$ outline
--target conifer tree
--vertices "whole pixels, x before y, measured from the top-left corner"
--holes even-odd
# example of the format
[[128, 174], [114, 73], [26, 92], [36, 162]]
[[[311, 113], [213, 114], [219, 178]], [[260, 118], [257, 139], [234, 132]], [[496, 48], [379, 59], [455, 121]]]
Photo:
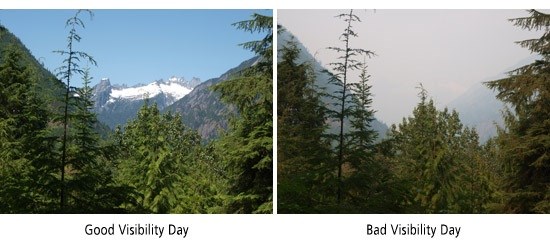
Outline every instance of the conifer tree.
[[[28, 171], [29, 163], [22, 154], [23, 149], [22, 138], [25, 132], [19, 131], [17, 126], [26, 115], [23, 114], [26, 100], [25, 91], [29, 87], [24, 68], [19, 64], [20, 54], [12, 45], [2, 52], [5, 57], [0, 67], [0, 103], [2, 103], [0, 111], [0, 182], [3, 187], [0, 194], [3, 204], [0, 210], [2, 213], [17, 212], [21, 205], [27, 204], [26, 195], [23, 184], [21, 180], [24, 175]], [[13, 95], [21, 96], [19, 99]]]
[[73, 98], [75, 110], [74, 114], [71, 119], [75, 120], [74, 127], [75, 134], [74, 139], [77, 151], [74, 155], [74, 161], [71, 165], [78, 170], [83, 168], [86, 164], [88, 160], [93, 160], [96, 155], [98, 155], [98, 140], [99, 138], [96, 132], [94, 132], [94, 126], [97, 122], [96, 115], [92, 112], [93, 106], [92, 93], [92, 89], [89, 85], [92, 79], [89, 73], [89, 68], [85, 68], [83, 72], [83, 87], [77, 89], [73, 95]]
[[344, 192], [346, 196], [341, 199], [345, 201], [341, 211], [357, 213], [385, 213], [390, 212], [395, 209], [393, 189], [393, 183], [391, 183], [391, 175], [388, 167], [381, 162], [374, 159], [375, 151], [375, 142], [378, 137], [378, 133], [372, 128], [371, 122], [374, 121], [374, 111], [372, 108], [372, 95], [370, 91], [372, 85], [369, 84], [370, 75], [367, 74], [367, 66], [364, 61], [359, 67], [361, 71], [358, 82], [350, 83], [349, 90], [352, 95], [349, 105], [349, 132], [345, 134], [346, 146], [346, 176], [342, 180]]
[[487, 213], [492, 211], [490, 206], [494, 201], [497, 190], [497, 186], [495, 186], [495, 177], [499, 176], [498, 172], [493, 169], [491, 164], [497, 161], [495, 156], [491, 156], [491, 149], [479, 145], [479, 137], [473, 128], [465, 127], [461, 134], [458, 147], [455, 144], [454, 149], [462, 149], [452, 156], [460, 162], [462, 167], [458, 172], [460, 183], [460, 190], [457, 196], [457, 206], [460, 207], [459, 213]]
[[504, 111], [503, 116], [505, 120], [505, 128], [499, 130], [498, 140], [499, 144], [499, 149], [502, 153], [504, 167], [507, 171], [504, 212], [519, 213], [550, 213], [550, 122], [549, 118], [550, 112], [550, 64], [550, 15], [536, 10], [529, 10], [529, 16], [509, 20], [514, 23], [514, 25], [526, 30], [544, 30], [544, 34], [539, 38], [525, 40], [517, 42], [521, 47], [529, 49], [533, 53], [537, 54], [540, 58], [532, 63], [511, 71], [506, 78], [486, 83], [488, 87], [497, 91], [497, 98], [506, 103], [509, 107]]
[[455, 191], [448, 189], [454, 186], [449, 185], [448, 178], [444, 177], [450, 174], [449, 165], [442, 160], [445, 155], [444, 134], [442, 130], [437, 127], [444, 124], [443, 119], [435, 107], [433, 100], [427, 100], [427, 91], [420, 85], [420, 102], [414, 109], [413, 116], [406, 119], [397, 127], [393, 126], [390, 134], [395, 140], [397, 145], [397, 149], [400, 149], [399, 159], [400, 167], [400, 176], [405, 176], [405, 178], [412, 181], [411, 186], [413, 186], [409, 197], [413, 199], [406, 201], [412, 204], [412, 212], [420, 212], [433, 213], [446, 212], [449, 202], [454, 199], [452, 195]]
[[480, 157], [480, 150], [477, 133], [471, 129], [463, 126], [456, 111], [449, 112], [447, 108], [440, 111], [436, 109], [433, 100], [427, 100], [427, 91], [420, 85], [420, 103], [414, 108], [412, 117], [406, 118], [397, 126], [393, 124], [389, 136], [395, 148], [396, 175], [403, 179], [411, 188], [403, 201], [409, 212], [418, 213], [475, 213], [486, 212], [485, 205], [490, 202], [487, 197], [490, 192], [485, 163]]
[[[84, 52], [75, 50], [75, 44], [81, 41], [81, 36], [77, 33], [77, 28], [85, 28], [84, 22], [78, 16], [84, 11], [78, 10], [75, 15], [66, 21], [66, 26], [71, 28], [67, 40], [67, 49], [65, 50], [54, 51], [54, 52], [66, 57], [63, 61], [64, 64], [57, 69], [59, 71], [57, 75], [61, 80], [65, 82], [65, 93], [63, 103], [62, 114], [60, 119], [63, 126], [63, 134], [61, 138], [61, 145], [60, 174], [60, 212], [65, 212], [66, 198], [66, 191], [67, 187], [65, 181], [66, 170], [68, 163], [67, 156], [69, 137], [69, 124], [71, 99], [74, 94], [74, 88], [71, 84], [71, 80], [75, 74], [83, 75], [84, 71], [80, 66], [81, 59], [86, 61], [95, 66], [96, 62], [91, 56]], [[92, 17], [93, 15], [91, 11], [85, 11]]]
[[350, 83], [350, 91], [353, 95], [352, 98], [352, 102], [350, 105], [350, 125], [351, 137], [350, 141], [351, 146], [360, 152], [364, 152], [366, 157], [370, 158], [368, 161], [372, 160], [372, 153], [374, 142], [378, 135], [375, 130], [371, 128], [371, 123], [374, 119], [374, 115], [375, 111], [371, 108], [372, 100], [372, 95], [370, 90], [373, 86], [368, 83], [370, 77], [367, 73], [367, 66], [364, 61], [360, 66], [361, 71], [358, 83]]
[[[137, 197], [139, 204], [149, 212], [158, 213], [167, 213], [175, 200], [175, 195], [171, 186], [179, 178], [178, 174], [175, 170], [176, 163], [171, 163], [172, 159], [166, 159], [171, 157], [166, 145], [166, 137], [163, 133], [161, 121], [161, 115], [156, 105], [148, 106], [148, 100], [140, 110], [136, 119], [128, 123], [124, 131], [122, 142], [123, 146], [122, 150], [125, 151], [122, 157], [125, 159], [121, 164], [120, 176], [123, 182], [135, 188], [140, 196]], [[158, 175], [166, 173], [165, 177]], [[163, 185], [158, 182], [166, 182]], [[139, 210], [140, 207], [135, 207]]]
[[48, 207], [52, 185], [50, 175], [52, 170], [49, 163], [54, 156], [52, 148], [53, 143], [47, 128], [48, 118], [44, 103], [37, 93], [37, 83], [35, 74], [23, 64], [20, 51], [14, 46], [10, 46], [3, 51], [4, 59], [0, 67], [0, 99], [2, 103], [0, 111], [0, 179], [3, 187], [0, 194], [3, 204], [0, 212], [31, 213], [51, 211]]
[[228, 166], [229, 178], [231, 179], [229, 194], [233, 196], [228, 206], [228, 212], [243, 213], [272, 213], [273, 180], [272, 141], [273, 117], [272, 109], [273, 101], [272, 85], [273, 69], [272, 57], [273, 47], [273, 21], [271, 16], [265, 16], [255, 13], [250, 20], [241, 21], [234, 24], [237, 28], [249, 32], [267, 33], [263, 39], [242, 44], [242, 46], [260, 56], [260, 61], [253, 66], [242, 71], [239, 76], [219, 83], [212, 89], [220, 93], [222, 101], [236, 106], [239, 116], [231, 121], [230, 131], [217, 145], [223, 160]]
[[328, 107], [328, 114], [338, 125], [338, 132], [330, 137], [336, 142], [336, 168], [337, 172], [336, 195], [336, 202], [339, 207], [344, 198], [343, 177], [344, 166], [351, 161], [345, 157], [349, 156], [349, 135], [345, 129], [345, 121], [350, 119], [350, 106], [352, 103], [353, 94], [350, 87], [352, 83], [349, 78], [349, 73], [360, 68], [362, 63], [355, 58], [362, 55], [370, 56], [375, 54], [371, 51], [359, 48], [352, 48], [351, 43], [352, 39], [359, 35], [353, 29], [353, 24], [362, 20], [350, 10], [349, 13], [344, 13], [335, 17], [345, 20], [346, 27], [340, 37], [343, 47], [329, 47], [329, 49], [339, 53], [339, 61], [328, 64], [332, 66], [333, 72], [325, 71], [330, 77], [330, 83], [334, 84], [338, 89], [335, 95], [329, 94], [328, 97], [334, 101], [333, 106]]
[[70, 106], [75, 109], [70, 114], [69, 146], [67, 150], [67, 161], [71, 174], [66, 180], [66, 186], [67, 200], [65, 212], [92, 213], [109, 213], [124, 212], [119, 207], [128, 197], [128, 188], [120, 185], [115, 185], [113, 177], [113, 170], [114, 166], [107, 160], [106, 152], [109, 149], [104, 149], [100, 145], [100, 138], [95, 128], [98, 123], [96, 114], [92, 112], [94, 103], [92, 99], [93, 93], [92, 89], [89, 85], [92, 79], [89, 73], [89, 68], [83, 69], [83, 87], [76, 89], [70, 101]]
[[[493, 213], [505, 213], [506, 197], [506, 182], [508, 167], [503, 162], [504, 157], [500, 148], [498, 133], [497, 136], [489, 139], [482, 147], [482, 152], [481, 157], [483, 162], [485, 163], [488, 174], [485, 175], [488, 181], [491, 192], [488, 203], [485, 206], [486, 212]], [[497, 128], [497, 132], [501, 130], [501, 128]]]
[[212, 145], [201, 147], [196, 147], [192, 155], [194, 161], [188, 160], [184, 162], [188, 166], [182, 181], [181, 189], [183, 190], [178, 198], [178, 203], [172, 212], [177, 213], [225, 213], [225, 202], [227, 199], [227, 190], [228, 180], [225, 167], [216, 155]]
[[[180, 212], [191, 213], [203, 213], [216, 211], [214, 206], [220, 204], [215, 197], [206, 201], [205, 192], [214, 196], [218, 194], [218, 189], [202, 192], [202, 188], [206, 189], [203, 183], [197, 183], [201, 177], [210, 177], [210, 170], [201, 164], [205, 162], [200, 158], [206, 156], [202, 152], [201, 140], [197, 132], [184, 126], [180, 116], [169, 114], [161, 114], [155, 104], [149, 106], [147, 101], [138, 113], [138, 117], [128, 123], [124, 130], [119, 136], [119, 144], [120, 158], [118, 178], [119, 183], [135, 188], [135, 203], [130, 202], [126, 203], [127, 210], [131, 212], [164, 213]], [[216, 187], [217, 181], [214, 180], [212, 184]]]
[[279, 51], [283, 59], [278, 63], [278, 110], [277, 114], [278, 126], [278, 161], [277, 165], [278, 171], [278, 213], [302, 213], [321, 212], [316, 208], [323, 204], [322, 180], [327, 170], [328, 155], [330, 151], [328, 142], [324, 142], [323, 135], [326, 128], [324, 107], [320, 100], [320, 96], [314, 85], [314, 73], [309, 63], [298, 63], [299, 50], [294, 40], [291, 40]]

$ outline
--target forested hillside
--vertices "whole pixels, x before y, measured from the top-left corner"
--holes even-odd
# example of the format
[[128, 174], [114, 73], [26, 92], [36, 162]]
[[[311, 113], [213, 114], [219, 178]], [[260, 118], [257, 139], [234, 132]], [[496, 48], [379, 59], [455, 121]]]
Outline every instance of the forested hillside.
[[[215, 140], [206, 145], [197, 132], [184, 124], [180, 114], [171, 112], [162, 113], [155, 103], [145, 100], [135, 119], [100, 137], [97, 116], [93, 112], [94, 103], [89, 66], [102, 65], [93, 59], [93, 50], [80, 50], [80, 42], [86, 42], [85, 25], [93, 25], [91, 11], [76, 11], [75, 16], [68, 16], [66, 49], [54, 51], [64, 59], [54, 77], [38, 63], [20, 41], [4, 28], [0, 28], [0, 162], [0, 213], [272, 213], [272, 207], [272, 33], [272, 17], [256, 14], [249, 19], [233, 24], [238, 30], [266, 35], [263, 39], [241, 44], [260, 58], [257, 64], [245, 68], [212, 88], [234, 112], [225, 131]], [[74, 87], [76, 81], [82, 81], [83, 87]]]
[[[36, 81], [42, 81], [36, 84], [41, 91], [40, 95], [45, 100], [52, 100], [63, 92], [63, 85], [52, 73], [43, 67], [40, 63], [30, 52], [19, 39], [3, 26], [0, 25], [0, 50], [8, 50], [10, 49], [16, 52], [20, 53], [20, 62], [29, 70]], [[5, 55], [0, 55], [0, 61], [3, 62], [8, 57]]]
[[[315, 65], [300, 58], [300, 44], [291, 39], [281, 44], [278, 65], [278, 213], [550, 213], [550, 170], [549, 152], [550, 78], [549, 36], [550, 14], [530, 9], [527, 16], [510, 20], [514, 25], [527, 30], [545, 30], [542, 37], [518, 42], [522, 47], [540, 55], [540, 59], [509, 72], [507, 78], [484, 83], [507, 108], [503, 114], [504, 127], [496, 128], [498, 135], [481, 144], [476, 130], [463, 125], [457, 112], [446, 108], [438, 109], [430, 94], [420, 82], [417, 87], [418, 101], [412, 112], [399, 123], [391, 126], [387, 135], [381, 142], [376, 142], [376, 132], [371, 128], [374, 121], [372, 83], [367, 65], [376, 51], [354, 41], [362, 32], [355, 28], [362, 19], [352, 9], [334, 17], [343, 25], [339, 45], [326, 48], [337, 54], [323, 76], [328, 77], [333, 89], [322, 91], [316, 83]], [[329, 106], [325, 101], [333, 101]]]

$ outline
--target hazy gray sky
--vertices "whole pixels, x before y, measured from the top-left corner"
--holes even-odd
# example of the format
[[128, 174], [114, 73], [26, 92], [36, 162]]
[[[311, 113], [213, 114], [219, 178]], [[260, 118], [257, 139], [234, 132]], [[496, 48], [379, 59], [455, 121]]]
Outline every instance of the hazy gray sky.
[[[406, 116], [410, 115], [418, 100], [416, 88], [421, 81], [439, 107], [443, 107], [464, 92], [474, 84], [501, 74], [532, 54], [514, 41], [540, 37], [540, 33], [526, 31], [512, 25], [507, 19], [529, 15], [525, 10], [354, 10], [363, 22], [354, 24], [354, 29], [360, 36], [351, 41], [351, 47], [373, 50], [377, 56], [367, 60], [374, 98], [373, 103], [377, 118], [388, 124], [399, 122]], [[341, 45], [338, 39], [346, 24], [333, 16], [350, 10], [278, 10], [278, 23], [294, 34], [323, 65], [333, 61], [337, 55], [333, 52], [325, 48], [329, 46]]]

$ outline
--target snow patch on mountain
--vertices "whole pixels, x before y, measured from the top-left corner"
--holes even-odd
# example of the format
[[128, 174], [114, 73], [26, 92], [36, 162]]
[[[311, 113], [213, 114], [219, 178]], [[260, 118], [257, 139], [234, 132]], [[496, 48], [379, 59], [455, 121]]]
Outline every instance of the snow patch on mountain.
[[160, 80], [144, 85], [140, 85], [132, 87], [113, 87], [110, 93], [108, 103], [113, 103], [119, 100], [142, 100], [148, 98], [152, 98], [160, 94], [164, 94], [168, 100], [168, 104], [171, 104], [180, 99], [191, 92], [193, 88], [189, 83], [182, 78], [172, 77], [166, 81]]
[[195, 87], [201, 83], [200, 79], [194, 78], [187, 80], [182, 77], [177, 77], [173, 76], [166, 80], [160, 79], [147, 84], [141, 84], [133, 86], [111, 84], [109, 78], [102, 78], [100, 82], [93, 88], [94, 112], [98, 114], [98, 119], [113, 129], [118, 125], [124, 125], [130, 119], [134, 119], [139, 110], [144, 104], [144, 99], [149, 99], [149, 104], [156, 104], [158, 109], [161, 110], [181, 99], [194, 90]]
[[181, 99], [184, 96], [188, 94], [192, 91], [192, 88], [188, 88], [175, 83], [171, 83], [169, 84], [160, 84], [160, 88], [162, 92], [171, 96], [177, 100]]

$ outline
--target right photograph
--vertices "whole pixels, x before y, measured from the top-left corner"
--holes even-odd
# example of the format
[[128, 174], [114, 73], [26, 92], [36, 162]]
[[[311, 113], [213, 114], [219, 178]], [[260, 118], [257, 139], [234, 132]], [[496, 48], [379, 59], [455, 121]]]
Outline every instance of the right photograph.
[[550, 10], [348, 10], [278, 10], [277, 34], [277, 213], [369, 214], [374, 213], [436, 214], [509, 213], [550, 213]]

